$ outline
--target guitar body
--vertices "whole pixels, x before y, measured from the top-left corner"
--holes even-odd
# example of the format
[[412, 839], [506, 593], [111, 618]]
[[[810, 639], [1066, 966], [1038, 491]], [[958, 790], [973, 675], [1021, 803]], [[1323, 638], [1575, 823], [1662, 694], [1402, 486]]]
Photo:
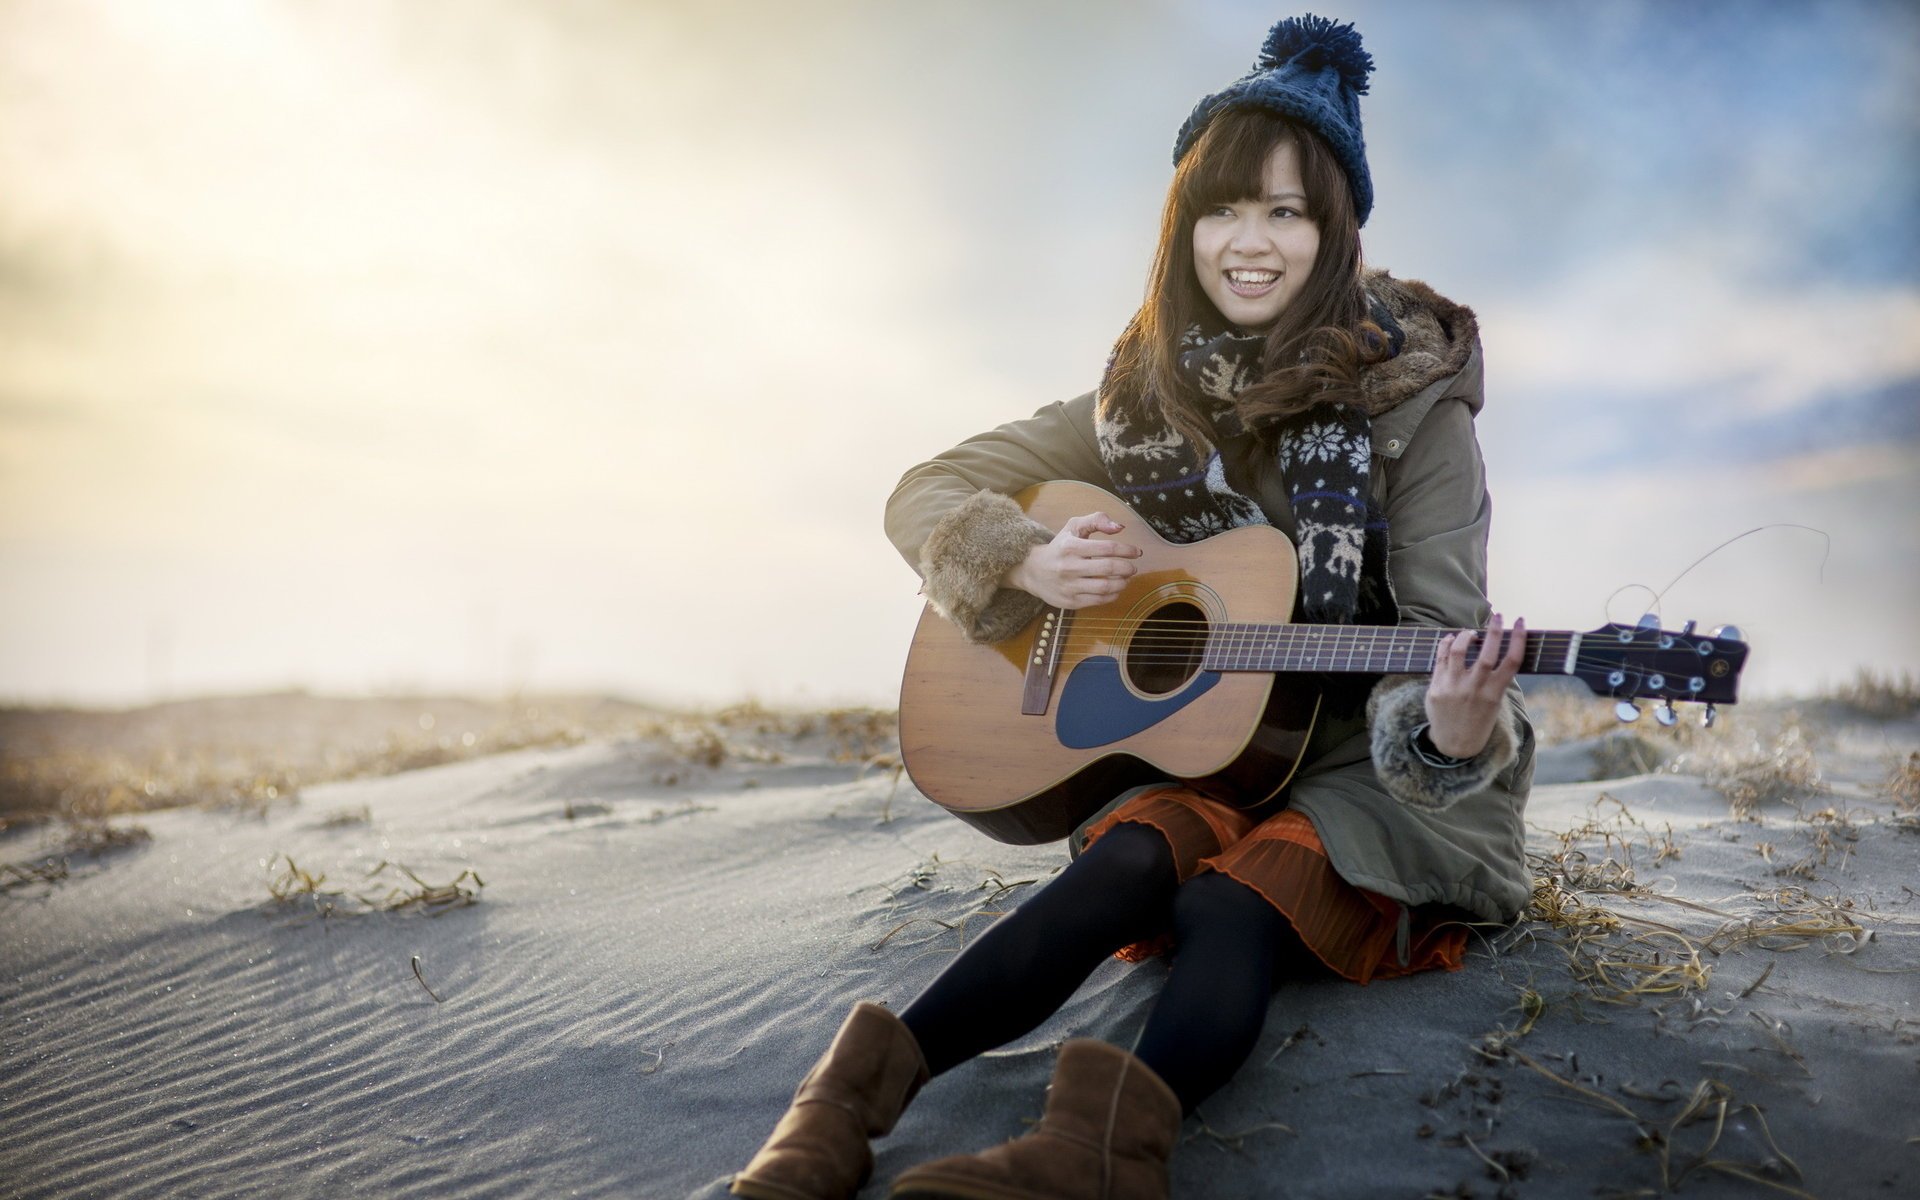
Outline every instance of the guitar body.
[[[972, 643], [930, 606], [923, 612], [908, 657], [900, 699], [901, 756], [914, 783], [930, 799], [999, 841], [1029, 845], [1060, 839], [1125, 788], [1173, 778], [1248, 808], [1277, 798], [1291, 779], [1318, 715], [1319, 696], [1272, 672], [1200, 670], [1198, 641], [1222, 622], [1284, 624], [1291, 616], [1298, 579], [1290, 540], [1270, 526], [1245, 526], [1188, 546], [1166, 542], [1119, 499], [1104, 490], [1075, 482], [1048, 482], [1013, 497], [1033, 518], [1052, 529], [1079, 515], [1105, 510], [1126, 526], [1116, 537], [1143, 550], [1125, 592], [1107, 604], [1066, 613], [1049, 609], [1015, 637], [990, 645]], [[1051, 669], [1036, 683], [1036, 656]]]

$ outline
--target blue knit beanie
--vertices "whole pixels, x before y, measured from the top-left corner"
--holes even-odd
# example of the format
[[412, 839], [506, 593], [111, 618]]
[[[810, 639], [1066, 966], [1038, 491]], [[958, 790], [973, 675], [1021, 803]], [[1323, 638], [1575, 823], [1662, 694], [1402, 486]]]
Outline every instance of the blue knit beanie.
[[1235, 108], [1259, 109], [1293, 119], [1315, 132], [1328, 144], [1348, 177], [1358, 224], [1363, 226], [1372, 208], [1372, 186], [1366, 160], [1358, 97], [1366, 92], [1373, 63], [1354, 27], [1310, 14], [1281, 20], [1271, 28], [1252, 71], [1223, 90], [1201, 99], [1179, 131], [1172, 157], [1176, 167], [1216, 113]]

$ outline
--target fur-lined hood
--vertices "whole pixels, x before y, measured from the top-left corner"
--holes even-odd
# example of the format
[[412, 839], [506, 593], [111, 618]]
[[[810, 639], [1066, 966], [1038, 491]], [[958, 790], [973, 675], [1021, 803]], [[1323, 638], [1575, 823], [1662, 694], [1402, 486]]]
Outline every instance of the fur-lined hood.
[[1478, 344], [1477, 318], [1471, 309], [1447, 299], [1419, 280], [1397, 280], [1384, 270], [1370, 270], [1362, 277], [1366, 290], [1392, 318], [1404, 338], [1399, 353], [1392, 358], [1364, 369], [1360, 382], [1370, 415], [1383, 415], [1441, 380], [1457, 376], [1468, 367]]

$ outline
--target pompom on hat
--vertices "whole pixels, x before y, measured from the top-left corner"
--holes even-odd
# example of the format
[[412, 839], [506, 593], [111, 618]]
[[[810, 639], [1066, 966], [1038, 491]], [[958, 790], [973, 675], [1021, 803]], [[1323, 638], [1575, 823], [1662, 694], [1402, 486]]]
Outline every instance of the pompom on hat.
[[1373, 62], [1354, 26], [1309, 14], [1281, 20], [1270, 29], [1253, 69], [1228, 87], [1201, 100], [1180, 129], [1172, 156], [1176, 167], [1215, 115], [1230, 108], [1255, 108], [1295, 120], [1321, 136], [1344, 169], [1351, 188], [1357, 222], [1363, 226], [1372, 208], [1373, 192], [1366, 159], [1358, 97], [1366, 93]]

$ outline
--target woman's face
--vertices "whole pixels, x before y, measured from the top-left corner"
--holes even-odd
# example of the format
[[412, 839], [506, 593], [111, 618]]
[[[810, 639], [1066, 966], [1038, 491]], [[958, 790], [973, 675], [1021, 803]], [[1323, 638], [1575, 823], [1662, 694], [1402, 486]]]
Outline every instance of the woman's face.
[[1296, 148], [1291, 141], [1282, 141], [1269, 153], [1263, 172], [1265, 196], [1226, 203], [1199, 215], [1193, 228], [1193, 256], [1198, 279], [1205, 294], [1228, 322], [1249, 333], [1267, 331], [1304, 287], [1317, 255], [1319, 230], [1307, 211], [1307, 201]]

